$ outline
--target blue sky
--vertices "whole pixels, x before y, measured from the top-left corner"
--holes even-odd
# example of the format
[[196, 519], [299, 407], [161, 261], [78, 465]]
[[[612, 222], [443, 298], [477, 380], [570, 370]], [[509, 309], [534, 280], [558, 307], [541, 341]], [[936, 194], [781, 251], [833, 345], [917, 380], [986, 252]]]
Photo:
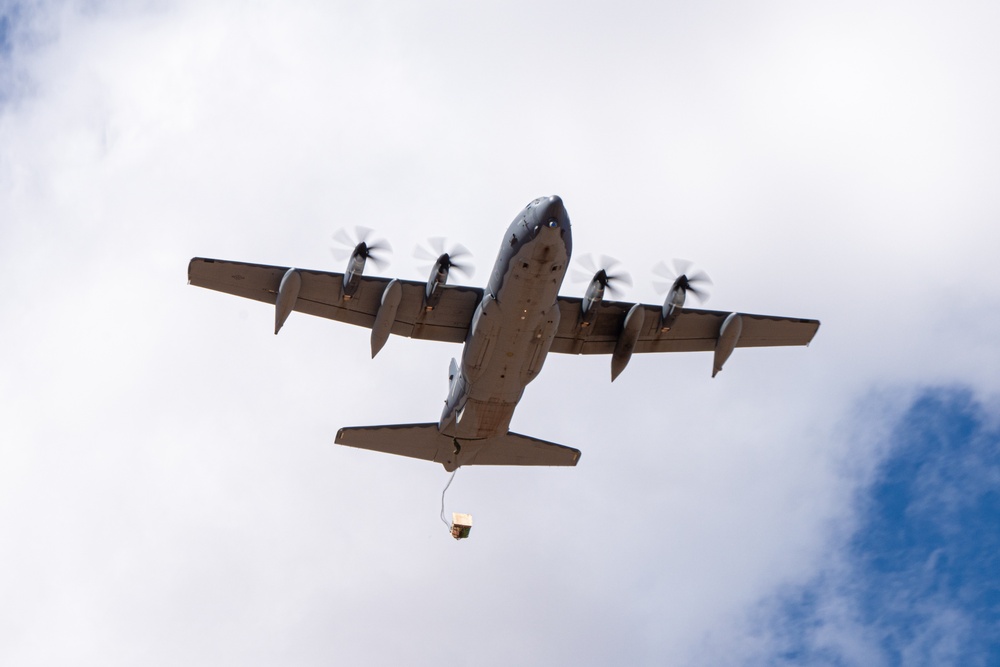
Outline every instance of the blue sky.
[[889, 434], [889, 455], [877, 468], [872, 484], [859, 492], [860, 524], [850, 535], [842, 559], [835, 568], [821, 573], [813, 582], [779, 596], [777, 618], [767, 619], [781, 628], [788, 648], [778, 656], [791, 664], [857, 665], [850, 643], [832, 640], [827, 632], [831, 605], [841, 605], [874, 645], [881, 665], [993, 665], [1000, 659], [1000, 520], [1000, 437], [995, 416], [965, 389], [939, 388], [922, 391]]
[[0, 14], [0, 102], [10, 94], [9, 90], [11, 83], [9, 79], [9, 60], [12, 47], [11, 34], [12, 25], [16, 15], [5, 7]]
[[[579, 2], [198, 3], [0, 3], [7, 40], [0, 59], [0, 272], [10, 286], [0, 294], [0, 640], [0, 664], [42, 664], [349, 664], [506, 664], [851, 665], [970, 665], [997, 663], [997, 552], [1000, 248], [1000, 85], [1000, 12], [993, 3], [851, 2], [824, 7], [793, 3]], [[429, 421], [438, 416], [454, 346], [393, 338], [372, 361], [366, 331], [294, 314], [276, 338], [269, 308], [185, 285], [185, 267], [193, 255], [341, 271], [330, 250], [335, 229], [371, 226], [396, 249], [386, 275], [424, 278], [409, 249], [435, 235], [469, 247], [481, 281], [510, 219], [528, 200], [561, 194], [572, 219], [575, 253], [616, 256], [635, 281], [623, 299], [657, 303], [650, 266], [684, 256], [713, 276], [712, 308], [817, 318], [824, 323], [809, 349], [739, 350], [713, 380], [710, 355], [653, 355], [635, 359], [612, 386], [606, 359], [551, 356], [516, 412], [512, 429], [582, 449], [581, 465], [571, 470], [462, 469], [449, 490], [445, 509], [475, 515], [473, 538], [456, 544], [437, 518], [446, 474], [439, 466], [332, 446], [337, 428], [351, 424]], [[457, 656], [447, 638], [460, 630], [467, 644]]]
[[6, 57], [8, 56], [11, 48], [10, 38], [9, 37], [10, 25], [12, 21], [11, 17], [5, 14], [0, 19], [0, 54]]

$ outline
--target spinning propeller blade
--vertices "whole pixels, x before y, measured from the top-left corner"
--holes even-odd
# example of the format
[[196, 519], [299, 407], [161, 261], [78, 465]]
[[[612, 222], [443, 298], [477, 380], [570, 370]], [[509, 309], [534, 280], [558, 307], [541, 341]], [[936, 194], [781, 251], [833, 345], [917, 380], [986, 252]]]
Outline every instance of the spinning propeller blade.
[[620, 266], [620, 262], [614, 258], [604, 255], [597, 259], [592, 255], [581, 255], [577, 261], [581, 269], [573, 269], [571, 277], [575, 282], [588, 283], [596, 279], [604, 286], [607, 293], [616, 298], [622, 295], [622, 286], [632, 286], [632, 279], [626, 271], [616, 271], [616, 267]]
[[361, 226], [355, 226], [353, 235], [343, 228], [339, 229], [332, 235], [336, 245], [330, 249], [335, 258], [342, 261], [347, 259], [357, 252], [367, 260], [371, 261], [379, 270], [383, 270], [388, 264], [388, 255], [392, 250], [390, 244], [386, 240], [372, 241], [373, 229]]
[[446, 255], [445, 267], [452, 271], [462, 274], [467, 280], [473, 276], [475, 270], [473, 265], [467, 261], [462, 261], [463, 258], [471, 258], [471, 252], [459, 243], [449, 243], [444, 237], [433, 237], [426, 240], [426, 245], [418, 245], [414, 251], [414, 257], [430, 263], [425, 269], [428, 273], [436, 261]]
[[654, 287], [658, 293], [666, 293], [675, 285], [694, 295], [702, 304], [710, 298], [706, 287], [712, 285], [712, 281], [704, 271], [691, 272], [692, 263], [688, 260], [674, 259], [672, 269], [663, 261], [658, 262], [652, 269], [652, 273], [670, 282], [660, 281], [654, 281]]

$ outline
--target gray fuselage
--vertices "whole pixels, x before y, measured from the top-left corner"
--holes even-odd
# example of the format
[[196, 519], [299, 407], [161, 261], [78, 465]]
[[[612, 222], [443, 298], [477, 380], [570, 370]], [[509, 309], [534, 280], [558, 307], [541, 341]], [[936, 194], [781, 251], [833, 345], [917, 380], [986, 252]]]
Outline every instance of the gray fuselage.
[[515, 408], [527, 385], [541, 370], [559, 325], [558, 293], [566, 272], [572, 249], [570, 221], [561, 199], [556, 195], [535, 200], [519, 213], [507, 230], [482, 301], [476, 308], [458, 369], [453, 361], [449, 394], [439, 425], [441, 432], [456, 438], [479, 439], [506, 433]]

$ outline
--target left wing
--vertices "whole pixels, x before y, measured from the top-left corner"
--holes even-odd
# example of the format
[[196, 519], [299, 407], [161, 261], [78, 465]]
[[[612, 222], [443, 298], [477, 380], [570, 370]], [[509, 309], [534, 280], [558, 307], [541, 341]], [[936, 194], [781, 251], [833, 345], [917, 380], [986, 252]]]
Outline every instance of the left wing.
[[[660, 331], [661, 305], [641, 304], [643, 320], [633, 351], [638, 353], [715, 351], [722, 325], [731, 312], [684, 308], [670, 331]], [[635, 304], [623, 302], [600, 301], [594, 322], [588, 327], [580, 327], [581, 298], [559, 296], [561, 320], [550, 351], [559, 353], [580, 354], [614, 354], [628, 312]], [[735, 347], [808, 345], [821, 324], [816, 320], [739, 313], [743, 326]]]
[[[390, 333], [413, 338], [460, 343], [465, 341], [474, 310], [482, 297], [483, 289], [463, 286], [444, 286], [439, 303], [430, 311], [424, 308], [424, 282], [397, 280], [401, 287], [401, 298]], [[348, 299], [342, 298], [343, 273], [297, 269], [301, 279], [301, 287], [294, 305], [296, 311], [368, 328], [373, 328], [386, 286], [391, 282], [388, 278], [362, 276], [357, 291]], [[190, 284], [275, 305], [281, 280], [290, 267], [274, 266], [194, 257], [189, 264], [188, 279]]]

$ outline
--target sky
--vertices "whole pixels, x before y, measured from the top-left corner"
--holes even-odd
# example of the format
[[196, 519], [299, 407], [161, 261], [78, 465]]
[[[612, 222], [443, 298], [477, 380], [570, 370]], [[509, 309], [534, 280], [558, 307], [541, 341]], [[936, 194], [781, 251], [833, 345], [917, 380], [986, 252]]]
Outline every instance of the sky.
[[[0, 2], [0, 273], [9, 287], [0, 294], [0, 651], [2, 665], [639, 664], [674, 665], [994, 665], [1000, 657], [1000, 348], [999, 196], [1000, 8], [989, 2], [694, 3], [494, 2]], [[186, 285], [186, 263], [197, 256], [340, 271], [331, 249], [336, 229], [370, 226], [396, 250], [385, 276], [424, 279], [414, 246], [439, 235], [471, 249], [481, 284], [509, 223], [530, 199], [562, 195], [573, 224], [574, 252], [619, 258], [636, 283], [622, 298], [657, 304], [651, 269], [657, 261], [687, 257], [714, 279], [709, 308], [820, 319], [823, 325], [810, 347], [738, 350], [713, 380], [710, 354], [642, 356], [611, 385], [608, 359], [552, 355], [519, 404], [511, 429], [583, 450], [576, 469], [462, 468], [447, 492], [445, 510], [474, 515], [471, 538], [454, 542], [438, 517], [447, 473], [436, 464], [334, 446], [340, 426], [433, 421], [439, 415], [455, 345], [395, 338], [372, 361], [366, 330], [295, 313], [276, 338], [270, 307]], [[562, 294], [581, 295], [585, 286], [566, 281]]]

